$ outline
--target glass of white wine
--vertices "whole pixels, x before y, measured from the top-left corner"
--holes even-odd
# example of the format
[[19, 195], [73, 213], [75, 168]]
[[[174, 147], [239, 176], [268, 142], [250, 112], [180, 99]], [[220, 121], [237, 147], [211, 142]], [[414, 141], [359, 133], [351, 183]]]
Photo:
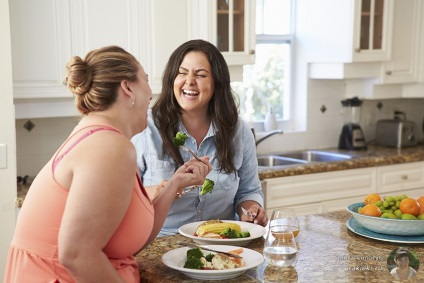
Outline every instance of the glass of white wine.
[[294, 210], [295, 209], [287, 208], [281, 208], [279, 209], [274, 209], [271, 216], [269, 224], [269, 226], [275, 225], [279, 225], [288, 226], [291, 230], [293, 234], [295, 237], [299, 234], [300, 230], [299, 222], [298, 222], [296, 214]]

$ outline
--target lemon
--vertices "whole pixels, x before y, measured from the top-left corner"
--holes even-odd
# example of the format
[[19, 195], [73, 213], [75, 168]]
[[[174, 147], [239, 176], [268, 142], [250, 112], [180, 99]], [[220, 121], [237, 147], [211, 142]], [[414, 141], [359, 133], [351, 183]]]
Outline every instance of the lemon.
[[401, 219], [408, 220], [417, 220], [417, 219], [414, 215], [410, 214], [402, 214]]
[[394, 215], [394, 214], [390, 212], [385, 212], [387, 213], [383, 213], [380, 217], [382, 218], [386, 218], [397, 219], [396, 215]]

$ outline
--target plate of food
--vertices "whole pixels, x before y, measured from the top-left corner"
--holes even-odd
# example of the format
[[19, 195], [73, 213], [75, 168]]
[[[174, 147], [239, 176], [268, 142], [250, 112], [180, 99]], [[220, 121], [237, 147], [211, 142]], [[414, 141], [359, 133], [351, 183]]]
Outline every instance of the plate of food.
[[254, 239], [262, 237], [266, 233], [265, 227], [248, 222], [225, 220], [210, 220], [208, 221], [200, 221], [187, 224], [180, 227], [179, 232], [180, 234], [189, 238], [199, 244], [214, 245], [212, 244], [223, 245], [231, 245], [244, 246]]
[[[202, 280], [223, 280], [238, 277], [248, 270], [256, 267], [263, 263], [264, 259], [262, 254], [253, 250], [236, 246], [226, 245], [207, 245], [197, 248], [183, 247], [172, 250], [166, 253], [162, 257], [162, 262], [167, 266], [182, 273], [190, 278]], [[242, 257], [240, 258], [236, 258], [219, 252], [233, 253]], [[214, 250], [218, 252], [212, 252], [200, 249], [203, 247]]]

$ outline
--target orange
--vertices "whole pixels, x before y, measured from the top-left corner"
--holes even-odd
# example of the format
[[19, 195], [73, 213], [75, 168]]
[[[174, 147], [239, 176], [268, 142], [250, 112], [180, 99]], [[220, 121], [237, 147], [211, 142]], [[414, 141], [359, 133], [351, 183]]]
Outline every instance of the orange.
[[424, 196], [421, 196], [417, 198], [417, 201], [420, 205], [420, 213], [418, 214], [422, 215], [420, 214], [424, 214]]
[[364, 215], [380, 217], [382, 213], [380, 209], [374, 204], [371, 203], [366, 205], [360, 210], [360, 214], [364, 214]]
[[403, 200], [402, 200], [399, 207], [402, 214], [410, 214], [416, 216], [418, 216], [420, 212], [420, 205], [417, 200], [409, 197]]
[[371, 204], [369, 203], [374, 203], [383, 199], [381, 197], [379, 194], [373, 193], [368, 195], [367, 195], [364, 200], [364, 205]]

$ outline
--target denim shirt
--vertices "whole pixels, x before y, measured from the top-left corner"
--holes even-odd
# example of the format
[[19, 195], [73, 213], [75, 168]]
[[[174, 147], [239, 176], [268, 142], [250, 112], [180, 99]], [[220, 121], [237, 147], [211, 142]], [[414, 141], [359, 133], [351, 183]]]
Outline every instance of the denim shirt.
[[[257, 201], [263, 208], [263, 195], [258, 174], [258, 167], [255, 142], [251, 131], [246, 122], [239, 118], [236, 129], [234, 163], [238, 174], [219, 172], [217, 153], [212, 124], [198, 149], [195, 140], [187, 131], [180, 121], [179, 130], [188, 135], [185, 146], [191, 149], [200, 156], [209, 156], [212, 169], [207, 178], [215, 182], [213, 192], [201, 196], [198, 189], [192, 190], [173, 202], [159, 236], [176, 234], [181, 226], [193, 222], [213, 219], [230, 220], [238, 220], [237, 207], [241, 202], [248, 200]], [[176, 167], [171, 156], [162, 156], [162, 140], [158, 130], [154, 124], [152, 116], [151, 109], [148, 111], [148, 127], [142, 132], [133, 137], [132, 141], [137, 151], [137, 162], [144, 187], [159, 184], [163, 179], [168, 180], [175, 171]], [[180, 149], [181, 156], [185, 162], [191, 158], [191, 154]]]

